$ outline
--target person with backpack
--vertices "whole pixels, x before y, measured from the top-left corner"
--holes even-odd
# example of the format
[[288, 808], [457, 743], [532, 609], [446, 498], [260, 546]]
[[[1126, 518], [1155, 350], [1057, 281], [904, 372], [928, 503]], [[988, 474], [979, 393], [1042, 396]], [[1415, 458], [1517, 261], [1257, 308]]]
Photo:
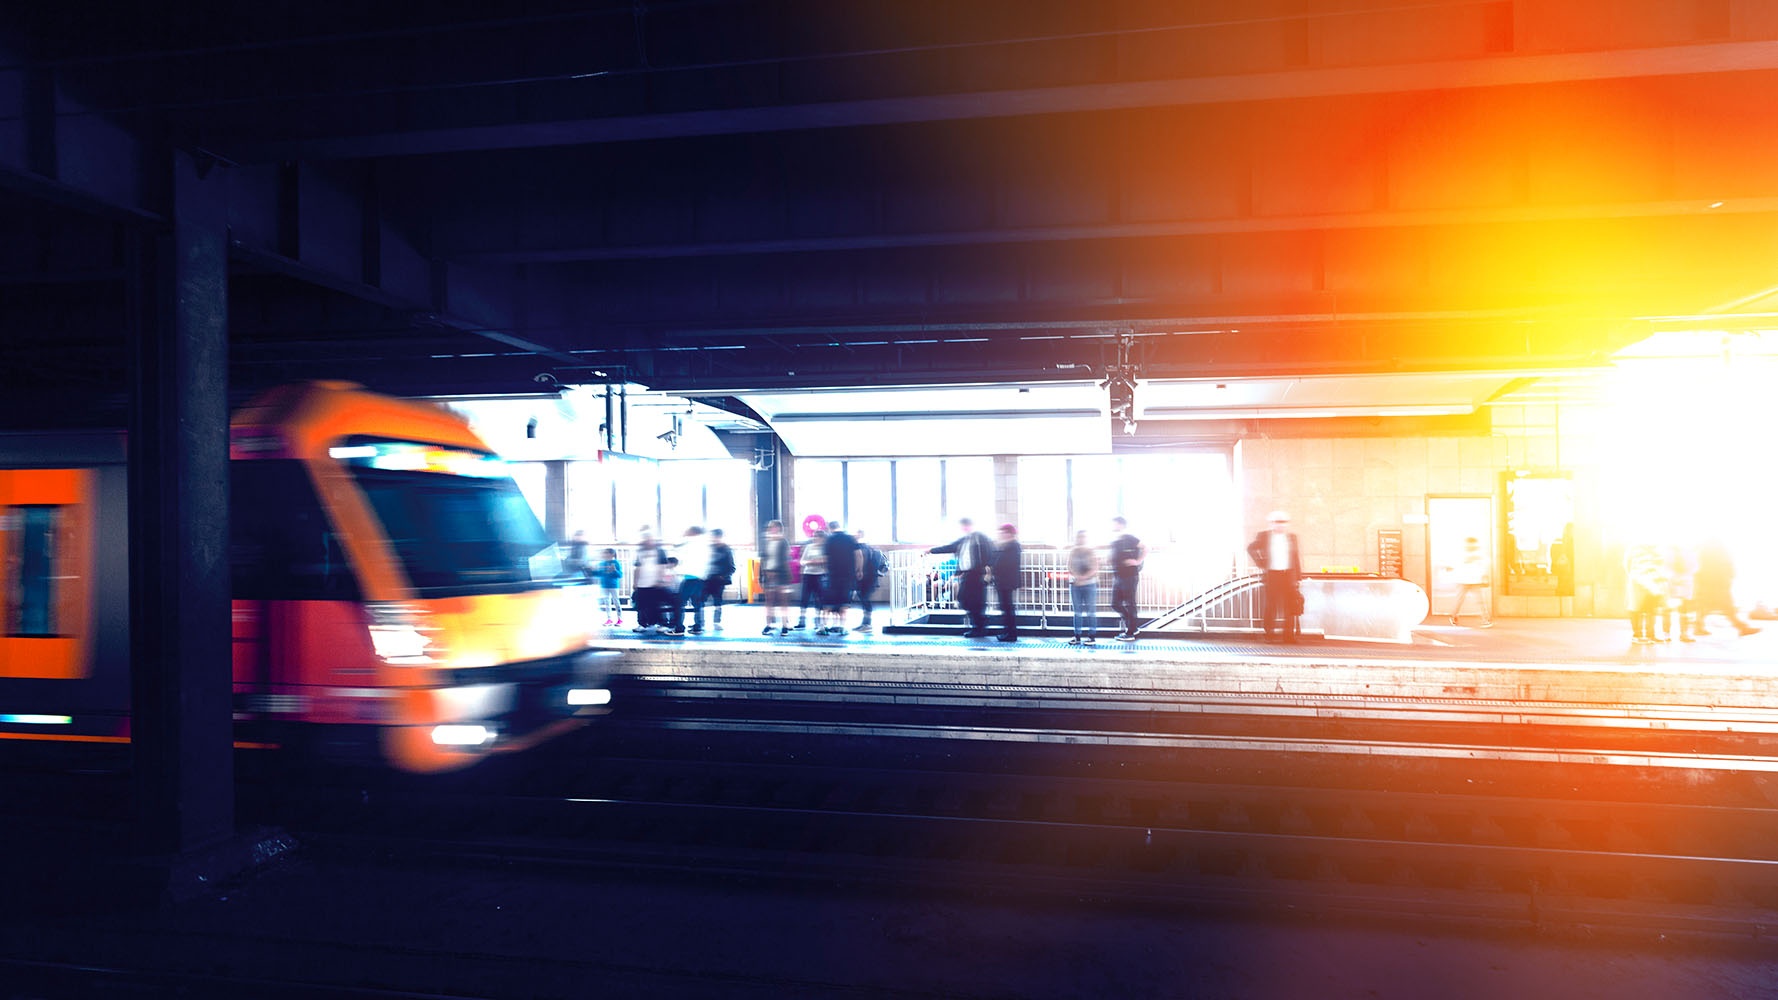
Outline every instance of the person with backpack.
[[885, 553], [865, 541], [865, 531], [859, 530], [852, 535], [858, 546], [858, 576], [857, 593], [862, 612], [862, 623], [853, 630], [863, 633], [872, 633], [872, 594], [879, 582], [888, 572], [888, 563]]
[[736, 568], [733, 550], [725, 541], [722, 529], [713, 529], [709, 532], [710, 542], [710, 563], [704, 579], [704, 595], [713, 608], [713, 618], [712, 631], [722, 631], [723, 594], [732, 581]]

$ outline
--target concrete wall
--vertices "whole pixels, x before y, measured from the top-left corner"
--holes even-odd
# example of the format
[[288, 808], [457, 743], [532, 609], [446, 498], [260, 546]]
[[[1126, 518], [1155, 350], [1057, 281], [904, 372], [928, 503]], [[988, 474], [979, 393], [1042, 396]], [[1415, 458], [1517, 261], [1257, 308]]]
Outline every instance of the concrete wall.
[[1019, 524], [1018, 509], [1018, 456], [994, 456], [995, 525], [983, 527], [992, 535], [999, 524]]
[[1271, 509], [1283, 509], [1291, 514], [1306, 569], [1355, 566], [1370, 573], [1377, 570], [1377, 530], [1400, 529], [1403, 533], [1403, 576], [1428, 587], [1427, 526], [1404, 521], [1404, 515], [1424, 515], [1428, 496], [1462, 494], [1491, 496], [1499, 519], [1503, 473], [1515, 470], [1571, 472], [1576, 485], [1576, 592], [1573, 598], [1504, 596], [1501, 591], [1505, 575], [1499, 552], [1495, 552], [1495, 608], [1498, 614], [1528, 616], [1623, 614], [1622, 574], [1614, 543], [1603, 530], [1600, 468], [1592, 416], [1580, 408], [1540, 405], [1489, 407], [1489, 431], [1461, 436], [1294, 437], [1264, 436], [1241, 439], [1235, 450], [1236, 482], [1241, 495], [1243, 527], [1248, 536], [1262, 528]]

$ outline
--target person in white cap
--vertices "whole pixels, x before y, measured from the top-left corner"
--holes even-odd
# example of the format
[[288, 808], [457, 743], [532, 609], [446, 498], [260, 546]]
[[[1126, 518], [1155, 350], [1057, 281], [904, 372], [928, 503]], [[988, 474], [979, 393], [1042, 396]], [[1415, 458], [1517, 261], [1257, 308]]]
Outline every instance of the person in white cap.
[[1279, 622], [1285, 643], [1297, 642], [1297, 617], [1299, 612], [1301, 565], [1297, 536], [1288, 530], [1289, 517], [1279, 509], [1268, 516], [1269, 528], [1260, 531], [1246, 549], [1250, 557], [1262, 571], [1264, 603], [1262, 620], [1268, 642], [1272, 640], [1275, 620]]

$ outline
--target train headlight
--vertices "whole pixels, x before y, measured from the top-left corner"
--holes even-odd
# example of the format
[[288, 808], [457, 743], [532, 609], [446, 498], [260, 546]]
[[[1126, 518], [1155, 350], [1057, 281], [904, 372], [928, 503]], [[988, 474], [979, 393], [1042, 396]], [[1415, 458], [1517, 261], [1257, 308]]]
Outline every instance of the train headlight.
[[366, 605], [369, 618], [369, 635], [376, 655], [388, 664], [423, 665], [438, 662], [436, 646], [433, 639], [438, 630], [431, 626], [424, 611], [406, 604], [379, 602]]
[[447, 724], [435, 726], [432, 731], [431, 738], [434, 744], [444, 746], [479, 746], [492, 741], [495, 737], [494, 731], [487, 726], [472, 724]]
[[578, 688], [567, 691], [567, 703], [571, 706], [598, 706], [610, 704], [612, 697], [610, 689], [596, 688]]

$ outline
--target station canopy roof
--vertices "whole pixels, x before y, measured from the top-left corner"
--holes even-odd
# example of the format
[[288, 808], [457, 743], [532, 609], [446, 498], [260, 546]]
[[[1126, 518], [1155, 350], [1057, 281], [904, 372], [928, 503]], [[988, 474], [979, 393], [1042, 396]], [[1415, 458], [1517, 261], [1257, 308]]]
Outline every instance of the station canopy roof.
[[[1095, 454], [1113, 450], [1107, 390], [1093, 380], [1021, 383], [786, 390], [734, 393], [735, 397], [761, 415], [796, 456], [907, 456], [957, 454]], [[1515, 373], [1488, 372], [1299, 377], [1139, 380], [1135, 393], [1138, 421], [1268, 420], [1298, 418], [1439, 416], [1469, 414], [1514, 381]]]

